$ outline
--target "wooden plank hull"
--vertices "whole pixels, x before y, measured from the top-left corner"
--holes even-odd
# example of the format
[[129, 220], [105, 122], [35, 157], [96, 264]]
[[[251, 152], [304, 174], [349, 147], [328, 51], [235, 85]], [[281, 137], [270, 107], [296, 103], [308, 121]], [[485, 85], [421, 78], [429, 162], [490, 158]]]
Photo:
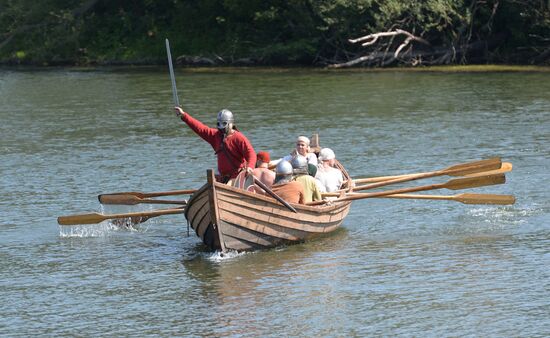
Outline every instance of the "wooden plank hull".
[[351, 201], [343, 202], [332, 205], [312, 206], [293, 204], [298, 212], [294, 213], [272, 198], [215, 182], [210, 170], [208, 182], [202, 187], [189, 199], [186, 209], [185, 216], [191, 227], [203, 242], [212, 250], [225, 251], [229, 250], [246, 251], [269, 248], [285, 244], [291, 244], [305, 241], [320, 235], [334, 231], [339, 227], [348, 213], [351, 205]]

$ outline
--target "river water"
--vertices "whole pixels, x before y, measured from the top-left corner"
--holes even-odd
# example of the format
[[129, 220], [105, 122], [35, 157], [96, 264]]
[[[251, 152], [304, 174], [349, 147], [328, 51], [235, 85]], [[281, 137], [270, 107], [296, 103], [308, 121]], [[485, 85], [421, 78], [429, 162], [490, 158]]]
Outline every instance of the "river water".
[[[99, 208], [97, 194], [118, 191], [160, 191], [197, 188], [205, 181], [205, 170], [216, 165], [213, 151], [174, 116], [168, 72], [165, 68], [131, 69], [70, 69], [46, 70], [0, 70], [0, 159], [0, 336], [234, 336], [238, 337], [289, 336], [510, 336], [541, 337], [550, 336], [550, 193], [548, 188], [550, 160], [550, 73], [483, 73], [337, 72], [305, 70], [176, 70], [180, 101], [186, 112], [213, 126], [217, 110], [228, 108], [235, 112], [238, 127], [249, 137], [257, 151], [266, 150], [275, 158], [291, 151], [296, 135], [319, 133], [322, 145], [331, 147], [353, 177], [360, 177], [437, 170], [459, 163], [496, 156], [515, 165], [504, 185], [479, 188], [470, 192], [514, 194], [518, 202], [512, 206], [467, 205], [450, 201], [372, 199], [355, 201], [340, 231], [308, 243], [259, 252], [222, 256], [207, 251], [193, 233], [189, 236], [182, 215], [157, 217], [132, 230], [116, 229], [106, 222], [89, 226], [59, 227], [55, 217], [74, 213], [146, 211], [153, 206]], [[412, 186], [449, 180], [444, 177], [401, 185]], [[441, 194], [461, 193], [445, 190]]]

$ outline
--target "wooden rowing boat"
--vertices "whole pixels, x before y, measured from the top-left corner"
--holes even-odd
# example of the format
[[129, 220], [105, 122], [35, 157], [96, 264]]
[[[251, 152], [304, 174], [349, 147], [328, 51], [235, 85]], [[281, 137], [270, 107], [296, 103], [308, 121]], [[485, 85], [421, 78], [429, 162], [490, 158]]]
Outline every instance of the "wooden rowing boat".
[[[348, 213], [351, 205], [351, 201], [342, 202], [319, 206], [310, 206], [298, 204], [292, 204], [297, 213], [291, 211], [273, 198], [221, 183], [215, 181], [212, 170], [207, 170], [207, 183], [195, 192], [188, 201], [185, 216], [189, 224], [206, 246], [211, 250], [224, 252], [230, 250], [247, 251], [270, 248], [281, 245], [299, 243], [336, 230], [341, 224]], [[344, 175], [344, 179], [351, 181], [348, 172], [337, 162]]]

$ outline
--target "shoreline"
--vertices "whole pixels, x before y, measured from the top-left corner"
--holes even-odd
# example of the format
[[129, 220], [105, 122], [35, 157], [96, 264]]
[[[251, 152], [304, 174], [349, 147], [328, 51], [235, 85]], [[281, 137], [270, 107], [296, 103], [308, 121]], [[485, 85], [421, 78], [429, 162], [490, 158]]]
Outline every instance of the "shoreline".
[[[376, 68], [359, 67], [341, 68], [337, 69], [325, 67], [305, 66], [193, 66], [187, 66], [175, 65], [174, 69], [197, 73], [219, 73], [243, 71], [256, 72], [283, 72], [301, 70], [301, 71], [322, 72], [336, 72], [334, 73], [351, 72], [355, 73], [362, 72], [416, 72], [449, 73], [485, 73], [504, 72], [511, 73], [520, 72], [543, 73], [550, 72], [550, 66], [518, 65], [504, 65], [489, 64], [485, 65], [458, 65], [438, 66], [402, 67]], [[146, 64], [134, 65], [130, 64], [118, 65], [48, 65], [12, 65], [0, 64], [0, 70], [31, 71], [43, 71], [65, 69], [65, 70], [88, 71], [141, 71], [154, 70], [167, 67], [167, 64]]]

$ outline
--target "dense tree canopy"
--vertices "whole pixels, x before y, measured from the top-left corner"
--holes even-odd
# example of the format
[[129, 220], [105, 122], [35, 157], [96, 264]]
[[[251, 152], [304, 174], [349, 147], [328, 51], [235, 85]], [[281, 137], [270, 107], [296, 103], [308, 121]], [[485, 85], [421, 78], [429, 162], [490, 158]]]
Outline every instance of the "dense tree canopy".
[[[1, 0], [0, 5], [0, 62], [7, 63], [51, 64], [129, 63], [152, 64], [165, 62], [164, 39], [169, 38], [175, 55], [181, 56], [178, 62], [198, 64], [280, 64], [321, 65], [342, 64], [355, 60], [357, 64], [372, 66], [463, 63], [497, 63], [548, 64], [550, 59], [550, 0], [253, 0], [175, 0], [165, 1], [143, 0]], [[383, 35], [366, 47], [348, 40], [371, 34], [396, 31], [408, 33]]]

